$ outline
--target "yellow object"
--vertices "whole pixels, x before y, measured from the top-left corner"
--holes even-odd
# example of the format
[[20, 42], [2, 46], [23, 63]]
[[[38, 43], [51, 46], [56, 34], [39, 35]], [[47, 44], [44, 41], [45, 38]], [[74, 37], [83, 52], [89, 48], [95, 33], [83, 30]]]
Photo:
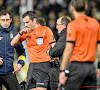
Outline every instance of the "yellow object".
[[49, 53], [50, 49], [47, 50], [47, 55], [49, 55]]
[[21, 55], [18, 57], [18, 60], [21, 60], [25, 61], [25, 56]]
[[[16, 74], [19, 84], [20, 83], [24, 81], [26, 82], [27, 81], [26, 77], [27, 79], [27, 74], [29, 65], [30, 64], [26, 63], [25, 64], [23, 67], [23, 69], [22, 67], [20, 72]], [[16, 67], [17, 63], [13, 63], [14, 65], [14, 71], [15, 69], [15, 65]]]

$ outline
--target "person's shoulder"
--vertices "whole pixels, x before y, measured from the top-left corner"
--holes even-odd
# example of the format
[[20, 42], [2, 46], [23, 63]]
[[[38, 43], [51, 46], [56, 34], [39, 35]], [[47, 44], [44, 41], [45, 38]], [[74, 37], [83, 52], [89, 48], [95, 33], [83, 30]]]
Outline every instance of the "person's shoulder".
[[11, 30], [14, 32], [19, 32], [15, 29]]
[[76, 19], [71, 21], [67, 24], [73, 24], [78, 21]]
[[39, 26], [39, 28], [46, 29], [50, 27], [47, 26]]
[[77, 25], [78, 21], [76, 20], [77, 19], [73, 20], [68, 23], [68, 26], [72, 26], [70, 27], [74, 26], [73, 27]]
[[85, 18], [89, 19], [90, 22], [95, 24], [99, 24], [99, 23], [96, 19], [85, 15], [85, 16], [79, 18], [71, 21], [70, 23], [69, 21], [69, 25], [73, 26], [76, 25], [74, 26], [78, 26], [82, 23], [80, 22], [83, 22], [84, 17]]
[[13, 27], [11, 31], [15, 33], [19, 33], [18, 32], [16, 29], [16, 28]]
[[97, 25], [95, 26], [99, 26], [100, 25], [98, 21], [94, 18], [92, 17], [88, 17], [92, 24]]
[[92, 21], [98, 24], [100, 23], [94, 18], [92, 18], [94, 20]]
[[97, 21], [95, 18], [88, 16], [87, 17], [92, 20]]
[[14, 27], [13, 26], [10, 32], [11, 33], [15, 36], [18, 32], [16, 28]]
[[88, 16], [86, 16], [87, 20], [88, 18], [90, 22], [94, 22], [99, 23], [95, 18]]
[[11, 26], [10, 25], [11, 31], [18, 32], [16, 28], [12, 25]]
[[39, 30], [46, 31], [51, 29], [47, 26], [39, 26]]

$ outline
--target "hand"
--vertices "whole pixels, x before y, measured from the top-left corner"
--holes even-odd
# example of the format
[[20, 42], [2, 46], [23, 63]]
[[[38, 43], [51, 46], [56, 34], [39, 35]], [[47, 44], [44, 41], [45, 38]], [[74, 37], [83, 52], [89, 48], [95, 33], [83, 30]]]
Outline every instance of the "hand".
[[29, 28], [25, 28], [21, 30], [20, 33], [23, 34], [30, 32], [32, 30]]
[[97, 78], [100, 78], [100, 69], [98, 69], [97, 74]]
[[3, 63], [2, 59], [4, 59], [0, 57], [0, 65], [4, 64]]
[[57, 62], [59, 62], [59, 57], [54, 57], [56, 58], [51, 58]]
[[21, 70], [22, 66], [21, 64], [17, 64], [15, 67], [15, 71], [12, 73], [17, 73]]
[[60, 84], [64, 85], [67, 79], [68, 79], [67, 75], [66, 77], [64, 72], [60, 72], [59, 76], [59, 80]]

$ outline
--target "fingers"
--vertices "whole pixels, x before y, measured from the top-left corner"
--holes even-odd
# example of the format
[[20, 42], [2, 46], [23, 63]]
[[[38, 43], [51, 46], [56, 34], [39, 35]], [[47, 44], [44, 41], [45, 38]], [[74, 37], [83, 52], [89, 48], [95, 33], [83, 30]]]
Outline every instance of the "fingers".
[[0, 57], [0, 65], [4, 64], [3, 63], [3, 60], [2, 62], [3, 58]]
[[16, 67], [14, 72], [12, 73], [18, 73], [21, 69]]
[[100, 78], [100, 69], [98, 69], [97, 78]]
[[19, 73], [19, 71], [21, 70], [17, 69], [12, 73]]
[[100, 74], [97, 74], [97, 78], [100, 78]]
[[21, 69], [22, 65], [21, 64], [17, 64], [13, 73], [19, 73], [19, 72]]
[[29, 28], [25, 28], [20, 31], [23, 35], [24, 34], [30, 32], [32, 30]]
[[53, 58], [53, 60], [56, 60], [54, 61], [59, 62], [59, 59]]
[[67, 77], [63, 77], [65, 78], [61, 78], [60, 81], [61, 84], [64, 85], [67, 79]]
[[68, 77], [64, 75], [66, 74], [63, 72], [62, 71], [59, 75], [59, 82], [63, 85], [64, 85]]
[[56, 58], [51, 58], [57, 62], [59, 62], [59, 57], [54, 57]]

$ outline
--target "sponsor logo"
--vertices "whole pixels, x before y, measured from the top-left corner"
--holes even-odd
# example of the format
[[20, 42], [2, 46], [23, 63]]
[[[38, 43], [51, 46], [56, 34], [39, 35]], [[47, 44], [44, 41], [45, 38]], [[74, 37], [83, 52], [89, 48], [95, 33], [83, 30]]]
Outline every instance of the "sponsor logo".
[[0, 40], [4, 39], [2, 38], [4, 37], [0, 36]]
[[37, 43], [40, 47], [43, 43], [43, 38], [37, 38]]
[[26, 43], [28, 43], [28, 40], [26, 40]]
[[71, 35], [71, 33], [68, 33], [69, 38]]
[[43, 83], [37, 83], [35, 84], [44, 85], [44, 83]]
[[10, 33], [10, 38], [13, 38], [14, 37], [12, 33]]

